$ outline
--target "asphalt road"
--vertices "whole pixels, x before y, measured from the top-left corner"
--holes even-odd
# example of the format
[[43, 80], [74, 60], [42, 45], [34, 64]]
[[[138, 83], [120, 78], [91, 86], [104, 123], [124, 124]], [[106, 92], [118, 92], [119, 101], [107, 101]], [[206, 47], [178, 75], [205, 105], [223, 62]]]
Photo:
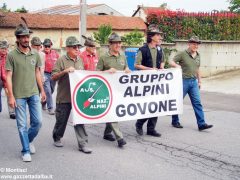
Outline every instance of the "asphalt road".
[[37, 153], [33, 155], [31, 163], [23, 163], [21, 160], [21, 147], [15, 121], [8, 118], [6, 103], [6, 98], [3, 96], [3, 111], [0, 115], [0, 179], [33, 179], [33, 177], [41, 179], [72, 180], [93, 180], [97, 179], [112, 180], [124, 180], [128, 179], [139, 180], [200, 180], [209, 180], [213, 179], [226, 180], [231, 179], [235, 180], [240, 179], [240, 95], [230, 95], [215, 93], [202, 92], [201, 94], [207, 123], [214, 125], [214, 128], [203, 132], [198, 132], [196, 122], [192, 108], [189, 104], [188, 97], [184, 102], [184, 114], [180, 116], [183, 129], [175, 129], [170, 126], [171, 118], [168, 116], [159, 118], [156, 130], [162, 133], [162, 137], [156, 138], [145, 135], [140, 137], [136, 134], [134, 126], [135, 121], [132, 121], [120, 123], [121, 129], [127, 142], [126, 148], [118, 149], [116, 142], [108, 142], [102, 139], [104, 124], [91, 125], [87, 125], [86, 128], [89, 135], [89, 146], [93, 149], [93, 153], [89, 155], [84, 154], [78, 151], [74, 131], [72, 126], [68, 124], [63, 140], [64, 148], [54, 148], [51, 136], [55, 120], [55, 117], [43, 112], [43, 126], [35, 142]]
[[[201, 94], [201, 98], [203, 106], [206, 108], [219, 111], [219, 110], [240, 113], [240, 95], [236, 94], [229, 94], [227, 95], [222, 93], [210, 92], [203, 91]], [[185, 102], [187, 102], [185, 103], [189, 105], [191, 104], [189, 99], [187, 96]], [[239, 88], [240, 90], [240, 85]]]

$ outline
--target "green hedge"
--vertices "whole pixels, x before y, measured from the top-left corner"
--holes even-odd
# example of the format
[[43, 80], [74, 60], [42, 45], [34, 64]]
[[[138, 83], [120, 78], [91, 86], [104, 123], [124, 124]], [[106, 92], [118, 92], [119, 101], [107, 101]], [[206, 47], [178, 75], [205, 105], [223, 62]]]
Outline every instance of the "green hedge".
[[240, 40], [240, 15], [232, 13], [226, 12], [228, 13], [188, 13], [181, 11], [159, 10], [148, 11], [147, 22], [150, 24], [158, 24], [160, 28], [164, 33], [166, 42], [172, 42], [176, 39], [189, 39], [190, 36], [195, 35], [199, 36], [203, 40]]

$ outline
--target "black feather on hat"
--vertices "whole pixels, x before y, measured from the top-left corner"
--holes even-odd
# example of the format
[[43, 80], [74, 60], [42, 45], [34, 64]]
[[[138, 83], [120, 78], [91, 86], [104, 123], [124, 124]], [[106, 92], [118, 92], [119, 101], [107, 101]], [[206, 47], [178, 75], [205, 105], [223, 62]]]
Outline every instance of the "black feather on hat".
[[15, 36], [30, 35], [32, 33], [33, 33], [28, 27], [26, 19], [23, 17], [21, 17], [21, 18], [24, 23], [25, 24], [19, 24], [16, 28], [15, 32]]

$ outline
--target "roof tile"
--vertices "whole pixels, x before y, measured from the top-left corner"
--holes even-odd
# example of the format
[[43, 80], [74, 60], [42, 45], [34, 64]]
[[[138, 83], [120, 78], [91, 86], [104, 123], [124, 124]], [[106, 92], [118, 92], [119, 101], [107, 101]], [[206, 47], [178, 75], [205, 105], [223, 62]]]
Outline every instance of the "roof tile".
[[[28, 24], [29, 28], [36, 29], [78, 29], [79, 27], [79, 16], [77, 15], [54, 15], [40, 14], [18, 13], [4, 13], [5, 17], [0, 17], [1, 24], [0, 22], [0, 27], [4, 28], [15, 27], [20, 23], [22, 23], [21, 17], [25, 18]], [[110, 15], [103, 16], [91, 15], [87, 15], [87, 29], [98, 29], [100, 25], [105, 24], [109, 24], [111, 25], [113, 30], [132, 30], [136, 28], [140, 30], [145, 30], [146, 26], [144, 22], [141, 18], [136, 17], [114, 16], [108, 16]]]

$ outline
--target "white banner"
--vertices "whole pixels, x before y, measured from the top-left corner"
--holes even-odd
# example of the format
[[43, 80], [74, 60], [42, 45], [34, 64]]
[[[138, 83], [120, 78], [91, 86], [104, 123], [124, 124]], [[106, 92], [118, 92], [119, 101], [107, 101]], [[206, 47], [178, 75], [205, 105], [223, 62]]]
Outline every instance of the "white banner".
[[77, 71], [69, 74], [71, 89], [73, 116], [73, 124], [86, 124], [110, 122], [131, 120], [135, 120], [144, 118], [177, 114], [182, 114], [183, 108], [182, 79], [182, 70], [177, 68], [175, 69], [141, 71], [135, 71], [127, 74], [123, 72], [119, 72], [112, 74], [104, 72], [94, 71]]

